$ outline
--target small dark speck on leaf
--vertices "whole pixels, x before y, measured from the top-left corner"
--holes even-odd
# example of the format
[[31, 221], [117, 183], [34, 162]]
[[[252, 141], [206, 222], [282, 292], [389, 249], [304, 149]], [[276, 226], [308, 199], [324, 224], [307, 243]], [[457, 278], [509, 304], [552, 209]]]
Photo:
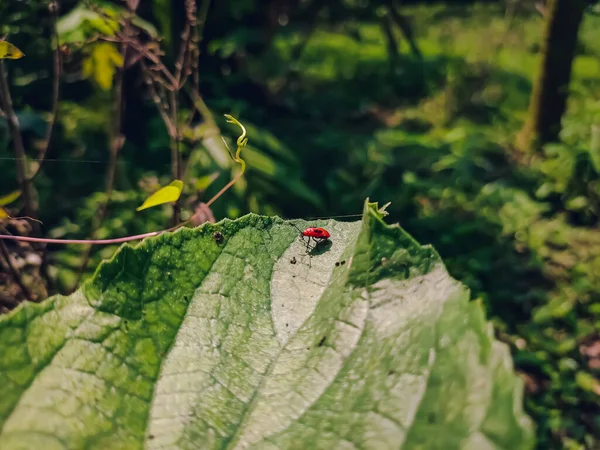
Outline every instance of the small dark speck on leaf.
[[390, 376], [395, 374], [396, 372], [392, 369], [391, 368], [388, 372], [389, 377]]
[[322, 347], [324, 344], [326, 340], [326, 338], [324, 335], [319, 342], [318, 345], [318, 347]]
[[340, 266], [340, 262], [336, 262], [335, 265], [336, 266]]
[[296, 264], [297, 262], [296, 258], [294, 257], [292, 257], [291, 261], [290, 259], [290, 264]]
[[149, 434], [148, 439], [154, 439], [154, 435], [150, 435]]
[[284, 325], [287, 327], [290, 325], [287, 323]]
[[344, 265], [346, 262], [347, 261], [343, 260], [339, 263], [342, 265]]
[[220, 244], [223, 242], [224, 238], [223, 234], [220, 232], [218, 231], [213, 234], [213, 238], [214, 237], [216, 243], [219, 244]]

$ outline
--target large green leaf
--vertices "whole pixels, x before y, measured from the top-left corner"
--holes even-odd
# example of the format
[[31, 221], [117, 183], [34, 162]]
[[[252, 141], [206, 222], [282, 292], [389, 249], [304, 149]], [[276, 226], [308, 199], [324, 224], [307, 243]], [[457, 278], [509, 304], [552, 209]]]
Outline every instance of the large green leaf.
[[[494, 340], [478, 303], [469, 303], [467, 289], [450, 277], [432, 247], [421, 247], [397, 226], [386, 226], [374, 204], [367, 204], [362, 223], [319, 222], [332, 233], [332, 243], [307, 254], [296, 229], [280, 219], [253, 216], [163, 235], [134, 247], [124, 246], [112, 260], [101, 265], [92, 279], [70, 297], [56, 296], [40, 304], [27, 304], [0, 320], [0, 449], [134, 449], [138, 448], [373, 449], [524, 449], [532, 447], [531, 425], [521, 410], [521, 383], [513, 373], [507, 348]], [[217, 229], [224, 235], [224, 241], [213, 237]]]

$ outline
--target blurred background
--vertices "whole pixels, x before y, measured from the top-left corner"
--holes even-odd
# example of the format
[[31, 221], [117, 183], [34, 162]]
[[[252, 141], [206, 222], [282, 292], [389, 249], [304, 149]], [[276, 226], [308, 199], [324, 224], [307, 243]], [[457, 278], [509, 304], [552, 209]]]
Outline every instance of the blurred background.
[[[250, 144], [242, 151], [249, 168], [242, 178], [210, 207], [215, 219], [235, 218], [250, 212], [295, 218], [360, 214], [365, 198], [390, 204], [388, 222], [398, 222], [421, 243], [434, 245], [454, 277], [470, 287], [473, 298], [483, 304], [500, 340], [510, 345], [517, 370], [525, 382], [527, 411], [537, 423], [539, 449], [600, 449], [600, 8], [594, 1], [560, 0], [447, 1], [339, 0], [133, 0], [108, 2], [64, 0], [12, 0], [0, 2], [0, 35], [26, 53], [21, 60], [1, 60], [0, 81], [0, 232], [58, 238], [112, 238], [162, 229], [187, 218], [240, 172], [221, 140], [222, 135], [234, 146], [240, 129], [226, 123], [222, 115], [229, 112], [246, 126]], [[0, 312], [8, 312], [25, 299], [39, 301], [52, 294], [72, 292], [116, 246], [47, 246], [1, 241]], [[185, 181], [180, 202], [136, 212], [145, 197], [174, 179]], [[7, 216], [29, 215], [43, 222], [11, 219]], [[199, 216], [210, 220], [211, 210]]]

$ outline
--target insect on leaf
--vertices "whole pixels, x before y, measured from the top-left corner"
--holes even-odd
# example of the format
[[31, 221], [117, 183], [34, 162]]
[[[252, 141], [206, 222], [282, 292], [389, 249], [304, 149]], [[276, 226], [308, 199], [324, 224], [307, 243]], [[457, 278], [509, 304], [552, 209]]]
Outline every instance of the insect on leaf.
[[21, 191], [19, 190], [15, 190], [15, 191], [0, 197], [0, 206], [5, 206], [11, 204], [21, 196]]
[[183, 182], [179, 180], [175, 180], [168, 185], [160, 189], [149, 197], [144, 202], [141, 206], [136, 209], [139, 211], [155, 206], [170, 202], [174, 202], [178, 200], [182, 191], [183, 187]]
[[24, 53], [14, 45], [6, 41], [0, 41], [0, 59], [19, 59], [23, 57]]

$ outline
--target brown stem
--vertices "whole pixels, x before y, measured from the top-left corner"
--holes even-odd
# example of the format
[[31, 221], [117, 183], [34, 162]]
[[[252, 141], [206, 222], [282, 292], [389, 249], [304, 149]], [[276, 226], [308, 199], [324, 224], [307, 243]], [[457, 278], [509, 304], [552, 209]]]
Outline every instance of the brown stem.
[[[100, 209], [92, 228], [91, 238], [94, 239], [107, 214], [109, 204], [111, 200], [113, 191], [118, 157], [120, 151], [124, 144], [125, 139], [121, 132], [123, 108], [123, 89], [124, 69], [119, 69], [115, 76], [115, 99], [112, 132], [112, 141], [110, 146], [109, 163], [106, 174], [105, 191], [105, 200]], [[88, 245], [86, 249], [83, 258], [77, 277], [74, 288], [79, 284], [88, 264], [91, 254], [92, 245]], [[121, 52], [122, 60], [125, 61], [127, 56], [127, 45], [122, 43]]]
[[41, 171], [43, 163], [51, 142], [58, 114], [60, 91], [60, 84], [62, 69], [62, 59], [60, 49], [59, 38], [57, 28], [59, 4], [57, 0], [50, 2], [49, 8], [53, 22], [53, 43], [54, 47], [53, 52], [53, 87], [51, 117], [47, 129], [44, 141], [38, 156], [38, 166], [35, 172], [29, 177], [29, 181], [33, 181], [38, 176]]
[[175, 64], [176, 74], [175, 72], [176, 88], [177, 92], [182, 86], [182, 76], [185, 72], [186, 61], [186, 57], [188, 53], [191, 35], [191, 29], [192, 25], [189, 20], [186, 20], [184, 30], [181, 36], [181, 43], [178, 57]]
[[[200, 44], [202, 42], [204, 34], [204, 30], [211, 1], [212, 0], [203, 0], [203, 1], [200, 7], [200, 13], [196, 22], [196, 26], [194, 28], [194, 34], [192, 38], [195, 51], [189, 56], [193, 59], [191, 61], [192, 81], [192, 88], [195, 92], [199, 92], [200, 81], [199, 70]], [[189, 123], [185, 126], [190, 127], [194, 114], [190, 114]]]
[[[33, 181], [41, 172], [43, 164], [51, 143], [56, 122], [58, 117], [62, 68], [62, 58], [60, 48], [60, 44], [57, 27], [59, 8], [59, 4], [58, 0], [52, 0], [49, 5], [49, 9], [52, 19], [53, 39], [53, 75], [52, 98], [52, 104], [50, 120], [48, 124], [44, 141], [38, 155], [38, 165], [34, 173], [29, 177], [29, 181]], [[41, 250], [41, 257], [40, 276], [42, 277], [49, 292], [55, 291], [55, 285], [49, 272], [49, 266], [47, 246], [44, 246]]]
[[11, 260], [9, 251], [4, 242], [0, 240], [0, 251], [2, 254], [11, 273], [14, 280], [19, 286], [24, 295], [29, 301], [33, 301], [33, 297], [31, 293], [23, 281], [20, 273], [17, 268], [13, 265]]
[[[27, 175], [26, 158], [24, 145], [20, 131], [19, 122], [13, 107], [5, 69], [4, 62], [0, 59], [0, 106], [5, 114], [11, 135], [16, 159], [17, 173], [18, 181], [22, 191], [24, 203], [24, 214], [31, 217], [36, 217], [33, 196], [33, 189], [32, 184]], [[35, 227], [36, 231], [40, 227]]]
[[[171, 115], [170, 119], [175, 125], [175, 136], [171, 138], [170, 146], [171, 154], [171, 170], [173, 179], [180, 179], [180, 166], [179, 137], [179, 129], [177, 125], [178, 118], [177, 115], [178, 113], [177, 106], [178, 88], [176, 90], [169, 92], [169, 107]], [[173, 205], [172, 225], [178, 224], [181, 208], [179, 201], [178, 199]]]
[[169, 93], [169, 106], [171, 124], [172, 122], [175, 126], [175, 136], [171, 140], [171, 165], [172, 177], [175, 179], [179, 179], [178, 154], [178, 150], [179, 130], [177, 124], [177, 116], [178, 112], [177, 107], [177, 91], [173, 91]]
[[[194, 2], [187, 1], [186, 4], [186, 20], [183, 33], [182, 32], [178, 58], [175, 63], [175, 89], [169, 93], [169, 107], [171, 115], [170, 121], [175, 125], [175, 136], [171, 138], [171, 158], [172, 178], [177, 179], [181, 179], [182, 171], [182, 159], [179, 147], [180, 141], [180, 132], [178, 122], [178, 113], [179, 93], [181, 89], [186, 82], [189, 75], [189, 56], [191, 34], [192, 28], [195, 24], [194, 12], [195, 6]], [[173, 206], [173, 214], [172, 221], [173, 225], [178, 223], [181, 210], [181, 205], [178, 199]]]
[[166, 86], [169, 90], [175, 89], [177, 85], [177, 81], [158, 56], [154, 54], [147, 48], [134, 39], [119, 33], [114, 37], [102, 36], [101, 39], [110, 42], [114, 42], [126, 44], [141, 54], [147, 59], [155, 64], [158, 69], [167, 79], [170, 85]]
[[237, 175], [226, 185], [205, 204], [208, 208], [215, 201], [225, 192], [231, 187], [243, 176], [243, 172], [241, 172]]
[[147, 66], [142, 62], [141, 65], [144, 78], [150, 92], [150, 95], [167, 129], [169, 136], [174, 140], [177, 133], [175, 126], [176, 125], [172, 123], [167, 111], [163, 106], [161, 99], [155, 86], [154, 82], [152, 78], [149, 74]]

